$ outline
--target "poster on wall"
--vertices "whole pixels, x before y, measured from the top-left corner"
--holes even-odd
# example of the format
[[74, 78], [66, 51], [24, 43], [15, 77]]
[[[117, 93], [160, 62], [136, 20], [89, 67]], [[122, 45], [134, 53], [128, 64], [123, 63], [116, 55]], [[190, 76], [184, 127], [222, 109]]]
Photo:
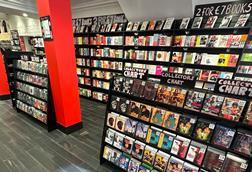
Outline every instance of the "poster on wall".
[[10, 34], [10, 28], [8, 23], [7, 20], [0, 20], [0, 41], [3, 40], [10, 40], [11, 39]]
[[50, 16], [43, 16], [45, 17], [41, 17], [40, 20], [41, 25], [42, 33], [44, 40], [53, 40], [52, 28], [51, 25]]

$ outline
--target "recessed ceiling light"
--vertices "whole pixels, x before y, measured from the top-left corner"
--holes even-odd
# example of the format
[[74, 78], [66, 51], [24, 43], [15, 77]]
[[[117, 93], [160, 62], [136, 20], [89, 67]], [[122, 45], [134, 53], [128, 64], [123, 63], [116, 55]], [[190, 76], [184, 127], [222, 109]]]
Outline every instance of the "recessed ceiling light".
[[25, 17], [28, 17], [28, 14], [26, 13], [21, 14]]

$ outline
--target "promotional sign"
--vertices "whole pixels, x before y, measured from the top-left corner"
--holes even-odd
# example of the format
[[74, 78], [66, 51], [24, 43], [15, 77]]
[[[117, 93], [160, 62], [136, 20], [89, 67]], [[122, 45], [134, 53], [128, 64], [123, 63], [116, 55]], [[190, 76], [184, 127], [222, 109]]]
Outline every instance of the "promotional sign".
[[138, 79], [142, 79], [145, 80], [147, 79], [147, 75], [148, 71], [147, 69], [135, 68], [128, 67], [124, 67], [123, 75], [126, 77]]
[[52, 40], [53, 38], [51, 25], [50, 16], [43, 16], [45, 17], [40, 17], [40, 18], [42, 33], [44, 40]]
[[252, 4], [251, 0], [246, 0], [242, 1], [236, 1], [220, 3], [211, 4], [203, 5], [197, 5], [195, 8], [194, 15], [195, 17], [214, 16], [219, 16], [234, 15], [247, 14], [252, 12]]
[[176, 73], [162, 72], [161, 84], [165, 84], [172, 85], [180, 86], [186, 88], [194, 88], [196, 81], [196, 77], [193, 75], [180, 74]]
[[234, 95], [237, 96], [250, 99], [252, 98], [252, 82], [242, 81], [236, 80], [222, 79], [218, 79], [216, 84], [215, 87], [214, 92], [224, 94]]

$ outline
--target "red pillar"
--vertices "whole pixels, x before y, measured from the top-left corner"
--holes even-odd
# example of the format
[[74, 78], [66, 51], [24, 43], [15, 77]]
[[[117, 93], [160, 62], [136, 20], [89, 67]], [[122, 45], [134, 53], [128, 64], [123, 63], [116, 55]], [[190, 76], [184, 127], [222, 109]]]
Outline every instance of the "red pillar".
[[1, 50], [0, 52], [0, 99], [8, 99], [10, 94], [8, 82], [7, 75], [6, 71], [3, 57], [1, 53]]
[[47, 59], [50, 79], [54, 103], [57, 122], [59, 124], [59, 128], [64, 132], [69, 133], [73, 131], [82, 127], [79, 93], [78, 90], [78, 80], [76, 72], [76, 68], [75, 53], [73, 37], [72, 24], [71, 7], [70, 0], [37, 0], [38, 12], [40, 17], [46, 16], [50, 16], [51, 24], [52, 26], [53, 40], [45, 41], [45, 51]]

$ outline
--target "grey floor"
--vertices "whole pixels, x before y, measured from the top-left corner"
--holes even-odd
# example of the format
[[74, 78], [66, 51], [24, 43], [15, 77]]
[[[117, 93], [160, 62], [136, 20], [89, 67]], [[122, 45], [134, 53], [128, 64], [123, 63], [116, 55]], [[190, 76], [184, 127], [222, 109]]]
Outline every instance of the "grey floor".
[[0, 101], [0, 172], [48, 172], [46, 171], [55, 172], [91, 172], [95, 171], [102, 172], [108, 172], [113, 170], [107, 166], [99, 166], [99, 155], [105, 110], [105, 105], [87, 100], [83, 99], [81, 101], [84, 128], [70, 135], [66, 135], [57, 130], [49, 133], [43, 128], [39, 126], [22, 115], [13, 110], [10, 101]]

